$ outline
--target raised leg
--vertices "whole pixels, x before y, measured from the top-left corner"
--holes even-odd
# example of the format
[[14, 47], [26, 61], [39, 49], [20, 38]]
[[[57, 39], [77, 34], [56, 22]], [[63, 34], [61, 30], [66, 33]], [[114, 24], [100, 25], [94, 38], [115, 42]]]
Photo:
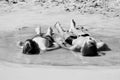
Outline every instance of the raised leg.
[[76, 35], [77, 36], [85, 34], [82, 30], [77, 30], [76, 28], [76, 24], [74, 20], [75, 19], [72, 19], [70, 25], [71, 23], [69, 31], [70, 32]]
[[45, 35], [45, 36], [50, 35], [48, 36], [52, 36], [53, 30], [50, 26], [47, 30], [46, 34]]
[[37, 35], [41, 35], [41, 27], [37, 27], [36, 29], [35, 27], [35, 31]]
[[18, 47], [23, 48], [24, 44], [25, 43], [21, 41], [20, 40], [17, 44]]
[[72, 31], [76, 28], [76, 24], [73, 18], [70, 23], [70, 27], [69, 32], [74, 32]]
[[61, 36], [63, 36], [65, 31], [64, 30], [61, 26], [62, 25], [58, 22], [57, 22], [54, 27], [55, 27], [58, 32], [58, 34], [59, 32]]

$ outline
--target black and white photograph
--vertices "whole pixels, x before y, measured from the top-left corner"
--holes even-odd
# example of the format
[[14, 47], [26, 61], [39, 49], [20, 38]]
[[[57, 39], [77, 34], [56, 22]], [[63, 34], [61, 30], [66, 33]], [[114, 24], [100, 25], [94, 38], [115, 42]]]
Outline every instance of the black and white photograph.
[[[84, 80], [88, 79], [93, 80], [120, 80], [120, 22], [120, 0], [0, 0], [0, 69], [0, 80], [9, 80], [12, 75], [12, 80], [23, 80], [24, 76], [28, 78], [24, 79], [26, 80], [33, 76], [36, 76], [43, 80], [62, 80], [59, 78], [54, 76], [60, 75], [63, 80], [69, 80], [73, 79], [74, 80], [78, 79]], [[19, 78], [20, 73], [23, 75]], [[32, 79], [36, 80], [38, 78], [34, 78]], [[37, 70], [40, 73], [36, 73]], [[13, 69], [13, 71], [8, 69]], [[80, 74], [81, 76], [83, 78], [80, 78]], [[50, 79], [52, 77], [55, 79]]]

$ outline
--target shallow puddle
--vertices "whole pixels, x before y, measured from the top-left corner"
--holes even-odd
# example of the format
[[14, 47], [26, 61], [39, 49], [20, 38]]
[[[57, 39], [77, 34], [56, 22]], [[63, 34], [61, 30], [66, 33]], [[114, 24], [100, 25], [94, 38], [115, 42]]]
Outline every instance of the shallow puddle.
[[[88, 57], [83, 57], [83, 60], [80, 59], [76, 57], [69, 51], [63, 49], [59, 49], [52, 51], [47, 52], [36, 55], [23, 55], [21, 52], [23, 51], [17, 46], [17, 42], [20, 41], [24, 41], [29, 38], [33, 37], [35, 35], [34, 28], [35, 27], [28, 28], [30, 27], [27, 27], [25, 28], [10, 32], [1, 32], [0, 35], [0, 60], [10, 62], [25, 64], [31, 64], [46, 65], [63, 66], [87, 66], [91, 65], [98, 66], [115, 66], [120, 65], [120, 53], [119, 55], [120, 49], [120, 38], [117, 38], [109, 36], [98, 34], [94, 34], [93, 36], [98, 39], [101, 39], [108, 44], [111, 49], [111, 51], [106, 51], [104, 56]], [[47, 27], [43, 27], [42, 30], [43, 31], [47, 29]]]

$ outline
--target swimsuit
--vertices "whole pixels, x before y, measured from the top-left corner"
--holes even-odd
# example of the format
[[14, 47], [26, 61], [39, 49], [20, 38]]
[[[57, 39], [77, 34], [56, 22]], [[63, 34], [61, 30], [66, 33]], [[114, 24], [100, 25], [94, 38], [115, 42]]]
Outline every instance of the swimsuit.
[[72, 45], [72, 41], [75, 39], [77, 39], [77, 36], [70, 36], [64, 41], [70, 45]]

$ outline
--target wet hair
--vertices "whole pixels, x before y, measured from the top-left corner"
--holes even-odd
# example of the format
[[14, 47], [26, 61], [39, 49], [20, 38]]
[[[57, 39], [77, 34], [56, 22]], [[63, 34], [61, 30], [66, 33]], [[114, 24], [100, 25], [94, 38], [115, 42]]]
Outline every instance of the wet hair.
[[35, 54], [39, 54], [40, 53], [40, 49], [37, 43], [31, 39], [27, 39], [25, 42], [23, 49], [23, 54], [32, 54], [30, 55]]
[[87, 43], [87, 40], [84, 44], [84, 45], [81, 49], [81, 51], [83, 56], [97, 56], [98, 55], [97, 51], [97, 47], [95, 42], [93, 41], [88, 41]]

